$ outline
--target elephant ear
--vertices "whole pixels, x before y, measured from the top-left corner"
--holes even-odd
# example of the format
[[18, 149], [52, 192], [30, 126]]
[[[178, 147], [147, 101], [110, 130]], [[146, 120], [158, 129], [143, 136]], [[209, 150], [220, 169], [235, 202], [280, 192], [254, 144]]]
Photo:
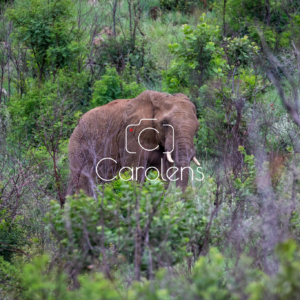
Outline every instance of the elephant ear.
[[153, 128], [155, 110], [159, 104], [159, 100], [162, 98], [162, 94], [158, 92], [148, 90], [145, 91], [135, 98], [131, 99], [127, 105], [123, 115], [123, 120], [124, 126], [127, 131], [128, 141], [132, 138], [137, 141], [140, 134], [140, 142], [142, 146], [146, 149], [154, 149], [158, 144], [155, 130], [151, 129], [143, 130], [149, 128]]

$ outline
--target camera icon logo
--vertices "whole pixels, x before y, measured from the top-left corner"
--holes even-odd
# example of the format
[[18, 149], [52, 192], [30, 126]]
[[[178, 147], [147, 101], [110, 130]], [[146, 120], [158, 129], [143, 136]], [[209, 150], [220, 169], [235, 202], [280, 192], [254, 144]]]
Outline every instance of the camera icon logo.
[[[125, 149], [128, 153], [132, 154], [136, 154], [136, 152], [132, 152], [128, 150], [128, 142], [127, 140], [128, 138], [127, 133], [128, 135], [128, 130], [129, 128], [130, 132], [133, 132], [133, 128], [132, 127], [140, 125], [142, 121], [154, 121], [158, 119], [141, 119], [138, 124], [131, 124], [126, 127], [125, 134]], [[141, 148], [146, 151], [153, 151], [159, 148], [159, 145], [152, 149], [147, 149], [142, 146], [140, 142], [140, 135], [146, 130], [153, 130], [158, 133], [160, 132], [156, 129], [151, 127], [146, 127], [148, 128], [145, 128], [139, 133], [138, 138], [138, 143]], [[172, 128], [173, 144], [172, 150], [170, 152], [171, 154], [174, 150], [174, 129], [172, 125], [167, 124], [163, 124], [163, 126], [168, 126]], [[166, 154], [168, 152], [162, 152]]]

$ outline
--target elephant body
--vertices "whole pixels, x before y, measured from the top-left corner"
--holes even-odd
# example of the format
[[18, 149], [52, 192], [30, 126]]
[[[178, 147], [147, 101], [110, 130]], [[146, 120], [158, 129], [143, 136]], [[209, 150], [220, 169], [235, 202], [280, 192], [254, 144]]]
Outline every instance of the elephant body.
[[[142, 182], [147, 174], [146, 169], [151, 167], [156, 168], [161, 176], [169, 183], [169, 179], [166, 175], [167, 170], [173, 166], [173, 158], [175, 161], [175, 165], [184, 167], [189, 166], [190, 162], [195, 155], [193, 143], [193, 138], [199, 126], [194, 105], [184, 94], [169, 95], [153, 91], [146, 91], [135, 98], [129, 99], [115, 100], [103, 106], [95, 108], [84, 114], [81, 118], [70, 139], [69, 146], [69, 158], [71, 175], [67, 194], [71, 194], [74, 186], [77, 194], [81, 188], [89, 196], [93, 196], [96, 183], [107, 182], [113, 178], [120, 172], [128, 171], [133, 174], [132, 178]], [[184, 190], [188, 182], [188, 170], [184, 170], [182, 177], [176, 179], [177, 185]]]

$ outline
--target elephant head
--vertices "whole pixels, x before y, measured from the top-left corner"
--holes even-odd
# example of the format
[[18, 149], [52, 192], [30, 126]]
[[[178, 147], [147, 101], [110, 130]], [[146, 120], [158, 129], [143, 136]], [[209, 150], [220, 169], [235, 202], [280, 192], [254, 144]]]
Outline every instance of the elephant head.
[[173, 166], [173, 162], [177, 168], [182, 169], [182, 176], [179, 176], [176, 182], [177, 186], [184, 190], [188, 184], [189, 174], [189, 166], [192, 159], [198, 165], [200, 165], [195, 156], [196, 155], [193, 140], [199, 126], [199, 122], [196, 116], [196, 110], [194, 104], [183, 94], [176, 94], [172, 95], [161, 93], [154, 91], [145, 91], [137, 97], [130, 100], [123, 115], [123, 121], [127, 128], [131, 124], [141, 124], [130, 128], [132, 134], [136, 140], [139, 140], [140, 144], [146, 149], [159, 149], [163, 152], [167, 159]]

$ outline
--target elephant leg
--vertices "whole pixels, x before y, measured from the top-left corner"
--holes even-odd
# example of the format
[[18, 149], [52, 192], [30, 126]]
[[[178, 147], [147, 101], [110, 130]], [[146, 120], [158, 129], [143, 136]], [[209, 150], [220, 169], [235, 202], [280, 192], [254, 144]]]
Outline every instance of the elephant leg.
[[83, 174], [80, 174], [80, 179], [79, 177], [78, 183], [76, 187], [76, 194], [79, 194], [80, 190], [83, 190], [86, 195], [90, 197], [92, 197], [94, 194], [91, 184], [90, 180], [91, 180], [90, 176], [87, 176]]
[[71, 173], [71, 177], [69, 181], [67, 192], [67, 195], [72, 195], [74, 192], [74, 188], [76, 194], [79, 194], [81, 189], [88, 196], [92, 196], [94, 195], [93, 188], [92, 175], [90, 175], [82, 170], [73, 170]]

